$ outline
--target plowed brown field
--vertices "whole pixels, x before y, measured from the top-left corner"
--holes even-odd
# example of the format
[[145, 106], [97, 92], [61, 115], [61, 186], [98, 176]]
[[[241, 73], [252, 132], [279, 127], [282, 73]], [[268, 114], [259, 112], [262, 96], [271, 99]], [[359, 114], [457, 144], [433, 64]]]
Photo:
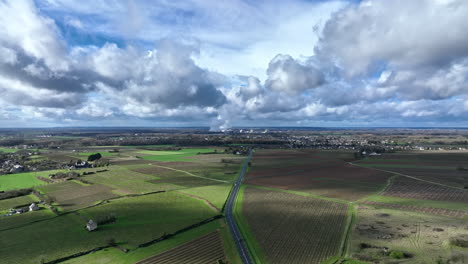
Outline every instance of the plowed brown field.
[[328, 155], [324, 155], [318, 151], [301, 151], [277, 150], [275, 151], [260, 151], [255, 153], [253, 157], [251, 169], [246, 177], [246, 183], [249, 184], [282, 189], [289, 189], [303, 191], [334, 198], [352, 201], [359, 199], [375, 192], [383, 188], [391, 174], [377, 170], [352, 166], [342, 159], [343, 154], [339, 152], [324, 152]]

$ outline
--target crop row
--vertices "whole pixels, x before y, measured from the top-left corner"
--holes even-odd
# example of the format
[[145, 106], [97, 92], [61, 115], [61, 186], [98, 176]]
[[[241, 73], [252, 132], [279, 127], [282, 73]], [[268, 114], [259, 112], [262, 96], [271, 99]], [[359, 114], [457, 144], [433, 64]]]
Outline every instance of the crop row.
[[429, 200], [446, 201], [453, 202], [468, 203], [468, 191], [457, 189], [429, 183], [408, 178], [404, 177], [398, 177], [389, 185], [383, 194], [387, 196], [416, 199]]
[[425, 207], [421, 207], [409, 205], [393, 204], [380, 202], [368, 201], [363, 202], [363, 203], [374, 206], [402, 210], [432, 214], [439, 215], [454, 217], [461, 218], [468, 216], [468, 212], [467, 211], [459, 210], [454, 210], [438, 208]]
[[156, 263], [160, 264], [181, 263], [193, 263], [195, 264], [216, 263], [220, 260], [225, 260], [224, 250], [218, 232], [214, 232], [194, 240], [158, 255], [141, 261], [135, 264], [152, 264]]
[[263, 250], [268, 263], [318, 263], [330, 257], [338, 254], [341, 241], [346, 227], [347, 211], [347, 205], [320, 199], [286, 193], [249, 187], [245, 189], [242, 213], [246, 218], [247, 222], [259, 245]]

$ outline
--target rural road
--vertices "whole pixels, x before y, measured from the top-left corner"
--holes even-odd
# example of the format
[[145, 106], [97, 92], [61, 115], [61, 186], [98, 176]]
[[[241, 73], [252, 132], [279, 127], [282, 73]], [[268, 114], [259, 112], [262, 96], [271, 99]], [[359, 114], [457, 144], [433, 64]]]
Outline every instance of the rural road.
[[249, 264], [253, 263], [252, 259], [245, 243], [245, 241], [242, 237], [233, 215], [233, 209], [235, 200], [242, 181], [247, 170], [248, 164], [250, 160], [252, 155], [252, 151], [250, 151], [249, 155], [246, 160], [240, 172], [239, 176], [234, 184], [234, 187], [228, 199], [226, 210], [226, 220], [233, 236], [235, 242], [241, 258], [243, 264]]

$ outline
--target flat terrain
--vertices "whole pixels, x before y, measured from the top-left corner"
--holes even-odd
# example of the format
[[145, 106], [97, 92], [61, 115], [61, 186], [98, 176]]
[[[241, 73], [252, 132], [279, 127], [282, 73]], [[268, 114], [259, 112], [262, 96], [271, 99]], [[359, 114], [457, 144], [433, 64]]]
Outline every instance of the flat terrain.
[[[461, 260], [468, 260], [468, 251], [461, 248], [451, 247], [449, 242], [450, 238], [454, 237], [460, 234], [468, 234], [468, 224], [466, 220], [397, 210], [385, 209], [377, 209], [367, 206], [359, 206], [358, 213], [358, 220], [353, 231], [350, 253], [353, 257], [365, 261], [380, 263], [390, 263], [383, 260], [392, 261], [391, 263], [407, 263], [416, 264], [439, 263], [467, 263]], [[403, 259], [394, 259], [384, 255], [383, 247], [387, 248], [387, 252], [396, 251], [404, 252], [410, 257]], [[454, 262], [447, 262], [450, 260]]]
[[[145, 248], [138, 248], [138, 245], [177, 231], [214, 216], [220, 214], [244, 156], [216, 153], [210, 148], [198, 149], [194, 148], [171, 152], [154, 150], [157, 146], [141, 148], [129, 147], [117, 147], [118, 152], [103, 155], [110, 160], [110, 166], [77, 170], [79, 176], [73, 180], [51, 183], [38, 180], [37, 175], [46, 178], [50, 175], [63, 170], [42, 171], [35, 173], [23, 173], [0, 176], [0, 189], [9, 190], [31, 187], [40, 192], [39, 197], [32, 195], [22, 196], [0, 201], [0, 213], [5, 213], [9, 208], [29, 204], [40, 199], [50, 200], [58, 212], [54, 214], [47, 206], [41, 205], [41, 210], [12, 216], [0, 216], [0, 254], [4, 263], [38, 263], [52, 260], [95, 248], [108, 245], [110, 239], [115, 240], [121, 249], [128, 249], [128, 254], [114, 248], [110, 248], [69, 261], [66, 263], [118, 263], [129, 264], [158, 254], [212, 232], [225, 229], [224, 225], [218, 220], [184, 232]], [[63, 149], [47, 153], [42, 158], [65, 162], [98, 152], [102, 154], [113, 148], [103, 147], [87, 147], [70, 150]], [[96, 231], [88, 232], [84, 227], [86, 222], [91, 219], [100, 222]], [[221, 259], [236, 259], [230, 250], [229, 256], [224, 256], [223, 250]], [[156, 158], [144, 159], [153, 156], [163, 157], [163, 161]], [[223, 244], [229, 236], [223, 235]], [[106, 219], [111, 221], [100, 223]]]
[[352, 153], [348, 152], [319, 151], [303, 150], [305, 151], [278, 150], [274, 151], [270, 150], [265, 151], [261, 150], [256, 152], [252, 161], [252, 167], [247, 175], [246, 180], [247, 184], [257, 185], [288, 190], [296, 190], [333, 198], [352, 201], [362, 198], [383, 189], [388, 179], [393, 174], [371, 169], [356, 167], [346, 163], [352, 159]]
[[161, 264], [182, 263], [205, 264], [211, 263], [214, 264], [220, 263], [217, 261], [224, 261], [226, 260], [222, 243], [219, 232], [213, 232], [211, 233], [191, 241], [187, 243], [156, 256], [138, 262], [135, 264]]
[[184, 149], [177, 151], [160, 151], [142, 150], [137, 152], [137, 154], [141, 154], [143, 159], [149, 160], [160, 161], [187, 161], [189, 157], [195, 156], [199, 153], [205, 153], [214, 152], [214, 149], [202, 148], [186, 148], [188, 149]]
[[333, 256], [340, 254], [340, 247], [346, 230], [348, 206], [346, 204], [292, 194], [279, 191], [268, 190], [251, 187], [247, 187], [243, 194], [242, 213], [255, 240], [264, 254], [267, 263], [319, 263]]
[[51, 173], [56, 171], [44, 171], [42, 172], [32, 172], [12, 174], [0, 175], [0, 191], [12, 190], [17, 189], [27, 188], [40, 185], [47, 184], [43, 181], [37, 179], [37, 176], [41, 176], [46, 177]]
[[409, 178], [400, 176], [393, 180], [391, 184], [387, 187], [383, 193], [383, 195], [388, 196], [406, 198], [426, 200], [444, 201], [460, 203], [468, 203], [468, 190], [456, 189], [435, 184], [425, 182]]
[[[128, 248], [134, 248], [140, 243], [146, 242], [159, 237], [166, 233], [170, 233], [212, 216], [216, 214], [201, 201], [175, 193], [162, 193], [114, 200], [104, 205], [78, 211], [77, 214], [69, 214], [53, 218], [49, 220], [35, 223], [19, 228], [1, 231], [0, 242], [3, 246], [0, 249], [0, 254], [6, 263], [38, 263], [42, 259], [48, 261], [100, 246], [106, 245], [106, 240], [113, 238]], [[113, 214], [116, 218], [115, 223], [111, 223], [100, 226], [96, 232], [87, 232], [84, 227], [87, 219], [97, 219]], [[13, 236], [22, 237], [14, 243], [10, 243]], [[27, 213], [19, 217], [29, 217]]]
[[66, 182], [48, 185], [43, 186], [39, 189], [53, 199], [61, 209], [66, 211], [70, 210], [74, 210], [95, 204], [97, 202], [108, 199], [117, 197], [118, 195], [112, 192], [112, 188], [100, 184], [82, 185], [74, 181], [68, 181]]
[[462, 188], [468, 185], [468, 170], [464, 170], [464, 168], [468, 168], [468, 153], [464, 152], [411, 152], [403, 153], [390, 153], [379, 156], [370, 156], [367, 158], [356, 163], [361, 166], [386, 170], [390, 170], [395, 172], [413, 176], [425, 180], [439, 183], [455, 187]]

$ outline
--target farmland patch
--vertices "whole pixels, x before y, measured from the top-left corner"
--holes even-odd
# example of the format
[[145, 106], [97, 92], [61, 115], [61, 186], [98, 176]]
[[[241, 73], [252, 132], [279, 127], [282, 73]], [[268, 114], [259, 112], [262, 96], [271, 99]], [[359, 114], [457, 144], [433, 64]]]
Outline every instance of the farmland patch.
[[449, 239], [459, 234], [464, 234], [468, 233], [467, 225], [465, 220], [398, 210], [384, 209], [376, 209], [370, 206], [358, 206], [358, 220], [353, 231], [351, 242], [350, 252], [353, 257], [363, 261], [370, 262], [384, 263], [392, 260], [389, 256], [392, 251], [404, 252], [409, 257], [401, 263], [439, 263], [447, 263], [450, 258], [457, 255], [467, 258], [468, 252], [449, 246]]
[[265, 254], [268, 263], [318, 263], [332, 256], [339, 254], [341, 242], [345, 233], [348, 205], [309, 197], [251, 187], [246, 187], [244, 193], [244, 198], [242, 206], [242, 214], [246, 219], [252, 233]]
[[191, 263], [195, 264], [216, 263], [220, 263], [217, 261], [225, 261], [226, 259], [222, 243], [219, 232], [216, 231], [191, 241], [175, 248], [153, 257], [138, 262], [135, 264], [144, 264], [167, 263]]

